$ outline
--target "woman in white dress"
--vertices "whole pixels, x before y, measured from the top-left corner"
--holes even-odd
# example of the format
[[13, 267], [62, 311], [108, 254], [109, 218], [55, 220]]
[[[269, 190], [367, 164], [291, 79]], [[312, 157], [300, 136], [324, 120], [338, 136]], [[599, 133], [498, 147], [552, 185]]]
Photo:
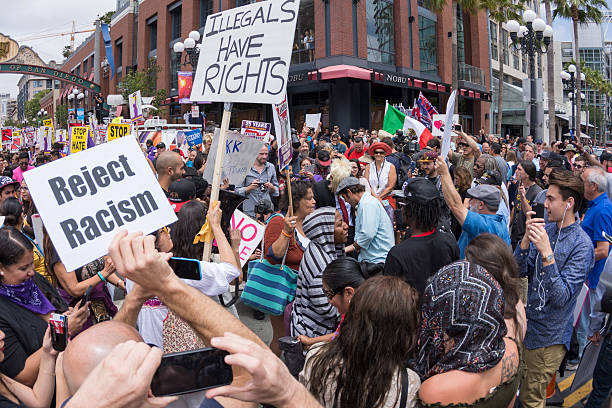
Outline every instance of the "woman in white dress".
[[386, 157], [392, 152], [390, 147], [386, 144], [381, 142], [371, 144], [367, 152], [374, 158], [374, 162], [370, 163], [365, 169], [365, 177], [368, 181], [370, 185], [370, 191], [373, 196], [380, 200], [393, 224], [393, 208], [389, 200], [392, 199], [391, 194], [396, 184], [397, 179], [397, 175], [395, 167], [392, 163], [386, 161]]

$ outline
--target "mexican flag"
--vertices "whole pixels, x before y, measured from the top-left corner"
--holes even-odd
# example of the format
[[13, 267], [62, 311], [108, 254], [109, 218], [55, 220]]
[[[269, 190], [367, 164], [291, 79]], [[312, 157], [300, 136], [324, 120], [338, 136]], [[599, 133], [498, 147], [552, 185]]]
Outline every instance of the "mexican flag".
[[420, 122], [403, 113], [391, 105], [387, 101], [383, 123], [383, 130], [393, 134], [399, 129], [403, 130], [405, 133], [409, 129], [413, 129], [418, 137], [421, 149], [426, 148], [427, 142], [433, 138], [433, 136], [429, 130]]

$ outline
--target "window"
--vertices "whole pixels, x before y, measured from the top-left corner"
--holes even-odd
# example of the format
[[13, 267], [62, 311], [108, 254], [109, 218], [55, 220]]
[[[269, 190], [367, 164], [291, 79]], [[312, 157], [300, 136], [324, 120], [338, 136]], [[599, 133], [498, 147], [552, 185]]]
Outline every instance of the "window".
[[122, 43], [122, 39], [118, 39], [120, 40], [117, 40], [115, 45], [116, 51], [114, 60], [116, 68], [116, 72], [118, 73], [122, 72], [123, 50]]
[[242, 6], [244, 5], [251, 4], [256, 2], [256, 0], [236, 0], [236, 7]]
[[173, 52], [173, 48], [174, 42], [170, 46], [170, 62], [169, 60], [170, 65], [169, 69], [170, 77], [170, 96], [178, 94], [178, 72], [180, 63], [178, 53]]
[[505, 65], [509, 65], [509, 54], [508, 49], [509, 39], [509, 35], [507, 30], [502, 28], [502, 33], [503, 53], [503, 62]]
[[513, 66], [514, 69], [519, 70], [520, 68], [520, 59], [518, 51], [516, 49], [512, 48]]
[[52, 80], [51, 79], [47, 79], [49, 80], [46, 80], [46, 87], [47, 89], [51, 89], [53, 86]]
[[490, 24], [491, 45], [491, 49], [492, 59], [496, 61], [498, 61], [498, 28], [497, 24], [491, 21]]
[[315, 41], [315, 33], [314, 26], [315, 22], [314, 15], [314, 0], [301, 0], [296, 27], [296, 31], [294, 37], [294, 43], [291, 63], [296, 64], [310, 62], [314, 61]]
[[207, 16], [213, 13], [213, 0], [200, 0], [200, 4], [199, 17], [200, 27], [204, 27], [206, 23]]
[[149, 40], [150, 38], [149, 45], [149, 51], [153, 51], [157, 49], [157, 20], [156, 20], [148, 25], [149, 31]]
[[428, 73], [437, 74], [437, 50], [436, 27], [436, 22], [419, 14], [419, 38], [420, 60], [420, 71]]
[[83, 61], [83, 72], [84, 74], [88, 72], [88, 63], [87, 59]]
[[172, 40], [181, 38], [181, 19], [182, 17], [181, 6], [179, 6], [175, 8], [170, 12], [171, 18], [171, 38]]
[[394, 32], [393, 9], [393, 0], [367, 0], [366, 6], [367, 38], [367, 50], [368, 60], [374, 62], [393, 65], [395, 63], [394, 58]]
[[465, 64], [465, 43], [464, 39], [463, 18], [463, 13], [461, 8], [458, 4], [456, 9], [457, 17], [457, 55], [459, 64]]

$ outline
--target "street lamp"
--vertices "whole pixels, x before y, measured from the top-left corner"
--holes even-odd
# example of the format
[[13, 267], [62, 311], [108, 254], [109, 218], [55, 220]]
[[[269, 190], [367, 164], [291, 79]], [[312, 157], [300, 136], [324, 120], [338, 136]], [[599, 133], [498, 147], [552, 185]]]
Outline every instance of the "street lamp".
[[[572, 102], [571, 113], [572, 120], [571, 127], [571, 132], [573, 138], [576, 134], [576, 127], [575, 118], [576, 116], [574, 112], [576, 108], [574, 95], [576, 94], [576, 78], [575, 80], [576, 67], [574, 64], [570, 64], [567, 68], [567, 71], [562, 71], [560, 74], [561, 78], [566, 90], [570, 90], [568, 96]], [[585, 81], [585, 74], [581, 72], [581, 81]], [[581, 93], [581, 99], [584, 99], [585, 97], [584, 93]], [[577, 127], [580, 128], [580, 125]]]
[[530, 134], [535, 140], [536, 136], [536, 118], [537, 114], [536, 95], [535, 58], [536, 54], [543, 54], [547, 52], [548, 47], [551, 42], [553, 34], [552, 27], [548, 25], [532, 10], [526, 10], [523, 14], [523, 19], [527, 25], [523, 26], [516, 20], [510, 20], [505, 24], [510, 33], [511, 40], [513, 45], [516, 50], [520, 50], [529, 57], [530, 101]]
[[[192, 74], [195, 78], [195, 74], [199, 57], [201, 45], [202, 44], [197, 42], [199, 41], [201, 36], [198, 31], [191, 31], [186, 39], [182, 42], [176, 42], [173, 47], [174, 52], [178, 55], [179, 66], [184, 66], [191, 65], [192, 69]], [[183, 52], [187, 52], [186, 53], [183, 64], [181, 62], [181, 57]]]

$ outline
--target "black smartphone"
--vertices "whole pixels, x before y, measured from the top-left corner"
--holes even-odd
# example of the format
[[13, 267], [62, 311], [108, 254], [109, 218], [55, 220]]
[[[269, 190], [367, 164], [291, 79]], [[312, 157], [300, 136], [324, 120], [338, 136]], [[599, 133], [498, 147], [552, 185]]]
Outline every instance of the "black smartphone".
[[415, 161], [411, 161], [410, 165], [411, 171], [412, 173], [416, 168], [416, 163]]
[[52, 343], [53, 349], [59, 352], [64, 351], [67, 345], [68, 337], [68, 316], [52, 313], [49, 322], [50, 329], [51, 333]]
[[454, 124], [453, 126], [453, 130], [458, 131], [462, 131], [462, 125], [460, 124]]
[[534, 203], [532, 206], [532, 211], [536, 212], [535, 213], [535, 216], [534, 214], [533, 218], [537, 218], [544, 219], [545, 209], [544, 204], [538, 203]]
[[184, 279], [197, 280], [201, 280], [201, 265], [199, 260], [186, 258], [172, 257], [168, 262], [174, 272], [179, 278]]
[[78, 306], [79, 309], [86, 305], [86, 303], [90, 300], [91, 294], [93, 287], [91, 284], [87, 289], [80, 302]]
[[155, 396], [177, 395], [195, 392], [230, 384], [233, 380], [232, 367], [225, 363], [224, 359], [228, 352], [213, 347], [189, 351], [167, 354], [162, 357], [161, 363], [154, 375], [151, 384], [151, 390]]

